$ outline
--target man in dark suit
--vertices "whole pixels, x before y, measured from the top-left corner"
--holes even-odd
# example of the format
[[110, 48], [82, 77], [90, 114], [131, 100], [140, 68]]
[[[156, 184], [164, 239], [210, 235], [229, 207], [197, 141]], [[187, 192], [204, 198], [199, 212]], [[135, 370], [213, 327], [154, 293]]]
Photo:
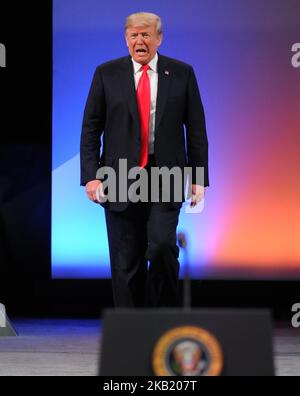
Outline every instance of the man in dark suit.
[[[162, 33], [161, 20], [157, 15], [149, 13], [137, 13], [127, 17], [125, 37], [130, 56], [111, 61], [100, 66], [96, 69], [85, 108], [81, 140], [81, 185], [85, 186], [89, 200], [99, 203], [99, 191], [103, 191], [103, 179], [96, 177], [97, 171], [104, 166], [110, 166], [119, 174], [118, 159], [127, 159], [128, 169], [139, 166], [150, 174], [151, 167], [191, 167], [193, 172], [192, 181], [192, 207], [204, 198], [205, 188], [209, 185], [208, 174], [208, 146], [203, 108], [193, 68], [182, 62], [158, 54], [157, 50], [162, 41]], [[146, 202], [114, 201], [101, 203], [105, 210], [110, 256], [114, 301], [116, 307], [173, 306], [178, 305], [178, 281], [179, 265], [178, 260], [179, 250], [176, 244], [176, 230], [182, 201], [176, 202], [172, 193], [169, 202]], [[204, 170], [202, 181], [196, 180], [196, 168]], [[101, 137], [103, 133], [103, 145], [101, 148]]]

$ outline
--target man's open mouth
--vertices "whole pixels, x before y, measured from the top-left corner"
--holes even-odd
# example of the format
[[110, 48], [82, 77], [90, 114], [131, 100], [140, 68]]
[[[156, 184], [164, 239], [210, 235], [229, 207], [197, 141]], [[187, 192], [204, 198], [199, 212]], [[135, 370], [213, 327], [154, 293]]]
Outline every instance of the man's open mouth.
[[146, 49], [140, 48], [135, 50], [137, 51], [135, 52], [142, 54], [147, 52]]

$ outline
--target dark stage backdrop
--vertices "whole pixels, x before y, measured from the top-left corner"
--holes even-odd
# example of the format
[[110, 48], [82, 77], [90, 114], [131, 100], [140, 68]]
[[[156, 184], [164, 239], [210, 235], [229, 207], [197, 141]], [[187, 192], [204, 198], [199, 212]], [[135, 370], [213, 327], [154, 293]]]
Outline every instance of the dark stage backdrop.
[[6, 304], [9, 313], [18, 311], [29, 312], [37, 305], [39, 299], [35, 293], [35, 283], [46, 282], [49, 278], [50, 258], [51, 184], [52, 74], [52, 8], [51, 1], [38, 2], [30, 1], [17, 3], [4, 0], [0, 2], [0, 42], [5, 49], [6, 58], [5, 67], [0, 67], [0, 270], [0, 302]]
[[[300, 42], [300, 2], [296, 0], [225, 0], [165, 0], [153, 0], [147, 10], [161, 15], [163, 21], [164, 39], [160, 52], [193, 65], [197, 76], [206, 114], [209, 143], [209, 158], [211, 186], [208, 190], [203, 212], [190, 214], [183, 208], [178, 229], [188, 232], [191, 273], [194, 278], [233, 279], [300, 279], [300, 188], [299, 179], [300, 157], [300, 71], [296, 43]], [[103, 209], [86, 200], [84, 189], [79, 188], [79, 141], [83, 110], [94, 70], [98, 64], [127, 54], [124, 36], [125, 16], [142, 8], [139, 1], [102, 2], [97, 0], [53, 0], [53, 50], [54, 62], [53, 85], [53, 148], [52, 173], [52, 278], [110, 278], [106, 231]], [[182, 271], [185, 263], [180, 255]]]

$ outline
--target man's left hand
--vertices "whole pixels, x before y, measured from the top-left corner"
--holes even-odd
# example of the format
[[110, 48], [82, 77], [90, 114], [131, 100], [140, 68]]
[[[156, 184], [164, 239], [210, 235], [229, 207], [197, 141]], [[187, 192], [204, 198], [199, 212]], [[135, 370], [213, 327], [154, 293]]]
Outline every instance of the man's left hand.
[[205, 187], [200, 185], [193, 184], [192, 187], [192, 197], [190, 207], [194, 207], [204, 198], [205, 194]]

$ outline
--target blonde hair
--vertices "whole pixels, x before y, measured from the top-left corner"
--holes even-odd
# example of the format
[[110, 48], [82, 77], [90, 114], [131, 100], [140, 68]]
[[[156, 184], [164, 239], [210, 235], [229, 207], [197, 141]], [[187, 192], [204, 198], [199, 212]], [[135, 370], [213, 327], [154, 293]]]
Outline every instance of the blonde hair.
[[137, 12], [139, 13], [134, 13], [128, 16], [126, 19], [125, 31], [130, 27], [137, 24], [138, 23], [142, 25], [148, 26], [154, 23], [156, 24], [157, 34], [160, 35], [162, 34], [162, 23], [161, 18], [157, 15], [153, 13], [143, 12]]

